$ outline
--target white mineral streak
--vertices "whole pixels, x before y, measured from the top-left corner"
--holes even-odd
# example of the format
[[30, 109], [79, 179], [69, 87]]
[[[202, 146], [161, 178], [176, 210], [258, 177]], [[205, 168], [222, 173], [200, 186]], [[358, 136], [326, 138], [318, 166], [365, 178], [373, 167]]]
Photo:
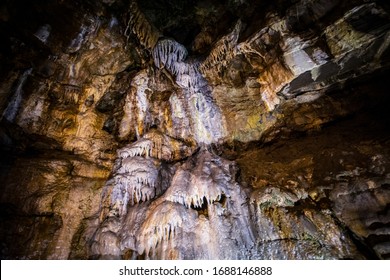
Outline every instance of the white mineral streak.
[[253, 192], [250, 199], [250, 203], [257, 205], [257, 206], [266, 208], [271, 205], [276, 206], [282, 207], [293, 206], [296, 201], [297, 201], [303, 198], [289, 191], [285, 190], [284, 191], [279, 187], [266, 187], [260, 189]]
[[34, 36], [40, 40], [41, 42], [46, 43], [50, 35], [52, 27], [48, 24], [46, 24], [42, 26], [34, 33]]
[[91, 28], [90, 26], [82, 25], [80, 29], [80, 31], [77, 35], [71, 42], [68, 48], [68, 50], [72, 52], [76, 52], [80, 50], [81, 47], [86, 40], [89, 33], [92, 32]]
[[28, 97], [20, 111], [17, 122], [19, 126], [24, 127], [28, 127], [36, 133], [39, 132], [42, 127], [43, 117], [49, 105], [43, 93], [46, 89], [46, 85], [41, 84], [36, 92], [35, 92]]
[[209, 144], [216, 142], [221, 139], [226, 135], [226, 125], [221, 113], [218, 107], [214, 103], [214, 102], [207, 99], [207, 95], [210, 94], [209, 92], [203, 93], [193, 92], [195, 93], [189, 94], [189, 104], [188, 104], [194, 127], [194, 136], [196, 140], [200, 143]]
[[11, 100], [8, 104], [8, 105], [3, 114], [3, 117], [9, 121], [12, 122], [14, 121], [18, 113], [22, 101], [23, 89], [24, 84], [25, 84], [28, 77], [32, 72], [33, 68], [29, 68], [22, 74], [18, 82], [14, 95], [13, 95]]
[[137, 114], [134, 113], [134, 111], [132, 101], [135, 97], [131, 94], [127, 94], [125, 99], [125, 103], [123, 107], [123, 117], [120, 123], [119, 128], [119, 138], [121, 139], [125, 139], [131, 132], [134, 125], [138, 123]]
[[141, 72], [141, 74], [137, 75], [132, 81], [133, 85], [137, 88], [136, 94], [137, 98], [136, 101], [138, 112], [137, 116], [138, 120], [138, 124], [136, 127], [137, 138], [142, 137], [143, 131], [139, 131], [141, 126], [142, 128], [143, 126], [146, 118], [149, 105], [149, 104], [146, 91], [148, 88], [148, 77], [146, 72]]
[[[312, 69], [317, 66], [317, 65], [304, 49], [305, 43], [298, 37], [290, 37], [285, 39], [285, 44], [288, 48], [284, 55], [284, 59], [287, 65], [295, 76], [297, 76], [307, 71]], [[321, 60], [322, 64], [327, 61]]]
[[180, 139], [188, 139], [193, 138], [192, 128], [192, 124], [191, 120], [188, 116], [187, 111], [187, 105], [188, 101], [183, 98], [182, 94], [175, 93], [170, 96], [169, 100], [170, 108], [171, 106], [171, 111], [172, 125], [174, 129], [173, 132], [173, 136]]

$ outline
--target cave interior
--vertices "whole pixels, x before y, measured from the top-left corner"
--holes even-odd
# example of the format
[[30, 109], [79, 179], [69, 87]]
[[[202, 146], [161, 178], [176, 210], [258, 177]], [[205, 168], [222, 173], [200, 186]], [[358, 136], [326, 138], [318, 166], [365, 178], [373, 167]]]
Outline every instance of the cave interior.
[[0, 259], [229, 259], [390, 259], [390, 126], [388, 80], [390, 76], [390, 4], [385, 0], [272, 0], [146, 0], [52, 1], [5, 0], [0, 3], [0, 210]]

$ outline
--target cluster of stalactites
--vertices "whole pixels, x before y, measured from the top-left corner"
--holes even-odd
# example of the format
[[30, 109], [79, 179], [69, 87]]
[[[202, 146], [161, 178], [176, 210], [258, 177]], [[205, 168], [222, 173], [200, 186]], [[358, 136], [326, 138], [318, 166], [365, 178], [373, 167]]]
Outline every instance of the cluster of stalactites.
[[186, 144], [178, 140], [168, 136], [158, 131], [153, 129], [148, 132], [139, 140], [135, 142], [124, 147], [118, 151], [118, 156], [123, 159], [130, 157], [140, 156], [145, 157], [151, 157], [169, 162], [170, 161], [177, 160], [183, 157], [186, 157], [193, 153], [194, 147]]
[[113, 174], [113, 178], [107, 182], [107, 188], [110, 189], [110, 204], [112, 209], [121, 216], [127, 213], [127, 207], [141, 202], [150, 200], [161, 194], [166, 189], [160, 181], [160, 170], [161, 160], [168, 162], [178, 160], [191, 155], [194, 151], [196, 145], [188, 145], [183, 142], [168, 136], [154, 129], [152, 129], [139, 140], [124, 147], [118, 150], [118, 157], [115, 163]]
[[[177, 169], [174, 177], [170, 186], [159, 200], [154, 201], [151, 205], [141, 226], [138, 232], [137, 249], [139, 254], [145, 254], [145, 258], [156, 258], [156, 253], [161, 252], [161, 248], [178, 246], [173, 242], [181, 242], [177, 235], [191, 231], [199, 222], [199, 214], [195, 209], [204, 207], [205, 201], [210, 205], [216, 202], [220, 202], [223, 197], [229, 198], [231, 194], [237, 187], [232, 176], [232, 162], [223, 159], [205, 150], [201, 150], [194, 158], [190, 158]], [[223, 208], [228, 206], [225, 202]]]
[[203, 193], [205, 194], [200, 196], [198, 194], [192, 195], [181, 195], [181, 194], [169, 196], [170, 201], [178, 203], [183, 205], [187, 207], [188, 208], [192, 207], [196, 208], [200, 208], [204, 207], [204, 201], [206, 200], [209, 205], [210, 205], [216, 201], [221, 201], [221, 199], [224, 194], [224, 193], [217, 194], [216, 196], [211, 195], [207, 193]]
[[155, 66], [160, 69], [164, 68], [174, 76], [176, 84], [192, 93], [205, 92], [209, 91], [208, 85], [199, 68], [201, 64], [199, 60], [191, 60], [187, 59], [188, 53], [187, 49], [183, 45], [172, 39], [165, 38], [161, 40], [161, 35], [157, 29], [150, 23], [148, 21], [143, 13], [139, 9], [137, 3], [133, 0], [130, 5], [131, 16], [125, 33], [131, 31], [136, 34], [141, 44], [152, 52], [152, 54]]
[[164, 67], [172, 73], [174, 73], [177, 66], [176, 64], [184, 61], [187, 57], [188, 53], [186, 48], [182, 45], [174, 40], [170, 39], [163, 39], [159, 40], [153, 49], [153, 57], [155, 65], [160, 69]]
[[159, 183], [159, 169], [160, 167], [159, 162], [151, 158], [135, 157], [129, 157], [131, 158], [122, 159], [120, 164], [113, 177], [107, 184], [111, 189], [111, 205], [118, 213], [121, 216], [127, 213], [127, 207], [141, 202], [150, 200], [163, 192]]
[[195, 164], [189, 161], [182, 165], [176, 172], [174, 176], [170, 187], [166, 192], [164, 196], [168, 201], [179, 203], [187, 207], [187, 208], [192, 207], [200, 208], [204, 206], [205, 200], [210, 206], [213, 202], [220, 201], [223, 196], [228, 197], [230, 196], [230, 189], [234, 184], [233, 180], [230, 173], [229, 166], [230, 162], [225, 162], [218, 159], [218, 158], [207, 151], [201, 151]]
[[242, 25], [240, 19], [236, 24], [233, 30], [229, 34], [224, 36], [217, 42], [212, 50], [208, 56], [200, 66], [200, 71], [207, 76], [207, 72], [215, 72], [220, 73], [223, 68], [227, 66], [226, 64], [236, 55], [236, 48], [240, 32]]
[[197, 217], [196, 211], [185, 209], [182, 205], [165, 201], [149, 211], [145, 220], [140, 229], [139, 234], [138, 253], [141, 254], [145, 253], [145, 256], [148, 256], [150, 252], [154, 252], [158, 245], [164, 241], [173, 240], [175, 236], [183, 227], [191, 228], [195, 224]]
[[143, 157], [150, 157], [159, 158], [159, 160], [162, 156], [162, 148], [161, 144], [152, 141], [152, 140], [143, 138], [131, 144], [126, 146], [118, 151], [118, 153], [121, 158], [136, 157], [136, 156]]
[[140, 10], [135, 0], [130, 0], [130, 16], [125, 33], [128, 39], [132, 32], [138, 39], [142, 46], [150, 50], [155, 46], [161, 34], [155, 26], [149, 22], [145, 16]]
[[181, 87], [188, 90], [194, 92], [206, 86], [207, 82], [201, 74], [199, 70], [200, 62], [197, 60], [192, 60], [186, 59], [188, 54], [187, 49], [182, 45], [174, 40], [170, 39], [164, 39], [159, 41], [156, 45], [153, 50], [153, 56], [156, 67], [160, 68], [164, 68], [168, 70], [176, 79], [176, 83]]
[[187, 170], [178, 170], [175, 175], [173, 179], [172, 184], [165, 196], [167, 200], [174, 202], [179, 203], [189, 208], [191, 207], [200, 208], [204, 206], [205, 201], [210, 205], [216, 201], [221, 201], [222, 196], [230, 194], [226, 184], [219, 184], [214, 181], [211, 176], [207, 178], [196, 172], [192, 173]]

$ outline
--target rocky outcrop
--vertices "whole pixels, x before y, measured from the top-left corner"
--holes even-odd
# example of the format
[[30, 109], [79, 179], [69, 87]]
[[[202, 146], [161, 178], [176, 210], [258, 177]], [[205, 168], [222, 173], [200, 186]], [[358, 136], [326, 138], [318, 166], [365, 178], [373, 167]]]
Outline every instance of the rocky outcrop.
[[60, 1], [44, 4], [19, 0], [0, 4], [0, 34], [6, 43], [1, 47], [0, 92], [1, 193], [1, 258], [40, 259], [338, 259], [389, 258], [389, 176], [388, 155], [387, 77], [389, 72], [390, 15], [389, 5], [384, 1], [303, 0], [299, 1], [228, 1], [225, 6], [219, 1], [196, 1], [191, 4], [181, 1], [75, 1], [71, 4]]
[[[102, 129], [107, 121], [106, 114], [95, 109], [106, 92], [128, 90], [128, 84], [122, 84], [118, 86], [117, 82], [125, 80], [125, 70], [135, 62], [133, 55], [125, 50], [125, 43], [119, 27], [118, 19], [113, 16], [100, 18], [96, 15], [105, 11], [99, 4], [87, 13], [88, 7], [81, 5], [79, 12], [65, 3], [39, 8], [31, 2], [27, 8], [35, 12], [29, 16], [33, 21], [30, 26], [25, 20], [20, 20], [19, 10], [10, 4], [4, 6], [2, 11], [9, 12], [9, 18], [2, 22], [2, 32], [9, 28], [17, 30], [14, 38], [1, 33], [10, 41], [9, 54], [2, 53], [6, 62], [19, 61], [12, 71], [22, 74], [11, 84], [1, 82], [2, 98], [9, 99], [2, 108], [2, 163], [1, 180], [3, 184], [1, 193], [2, 213], [2, 258], [67, 259], [72, 251], [72, 246], [85, 223], [95, 215], [99, 208], [101, 190], [110, 173], [118, 144], [114, 137]], [[4, 82], [9, 77], [2, 72], [1, 78]], [[60, 11], [63, 18], [50, 13]], [[60, 34], [65, 25], [68, 31]], [[47, 20], [44, 24], [39, 25], [40, 20]], [[30, 53], [25, 52], [25, 48], [30, 48]]]

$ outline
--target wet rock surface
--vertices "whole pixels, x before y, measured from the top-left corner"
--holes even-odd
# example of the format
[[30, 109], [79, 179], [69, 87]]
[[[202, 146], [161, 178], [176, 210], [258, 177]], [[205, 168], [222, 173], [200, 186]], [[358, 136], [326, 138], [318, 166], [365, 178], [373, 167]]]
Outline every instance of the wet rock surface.
[[0, 234], [2, 259], [390, 259], [390, 212], [389, 129], [387, 82], [389, 73], [390, 7], [386, 1], [324, 1], [320, 0], [282, 1], [137, 1], [133, 0], [53, 2], [17, 0], [0, 4], [0, 35], [4, 43], [0, 49], [0, 152]]

